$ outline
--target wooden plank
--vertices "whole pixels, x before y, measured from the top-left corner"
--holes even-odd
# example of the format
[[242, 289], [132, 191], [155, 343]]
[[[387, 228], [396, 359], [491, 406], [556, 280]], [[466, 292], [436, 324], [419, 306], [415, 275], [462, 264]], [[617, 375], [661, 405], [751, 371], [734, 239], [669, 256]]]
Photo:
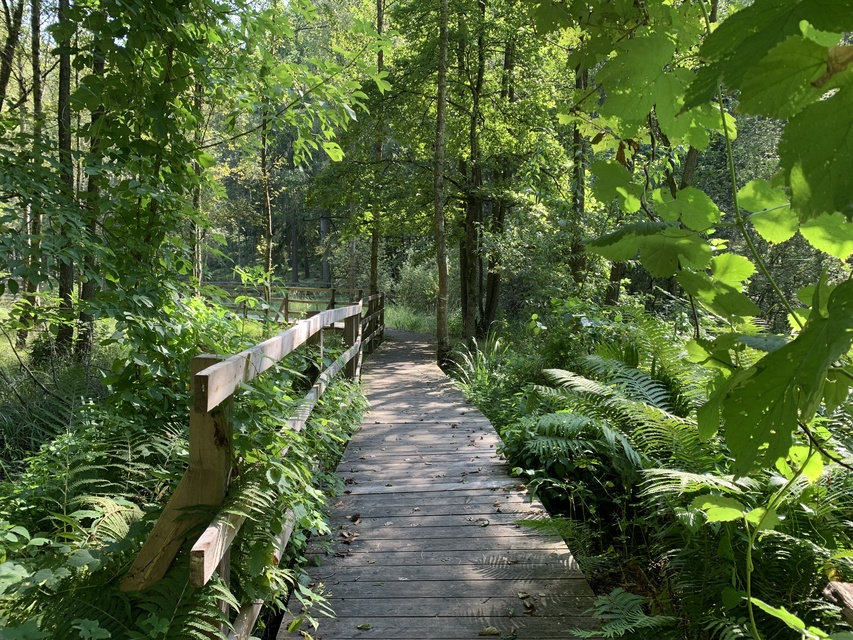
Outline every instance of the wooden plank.
[[[316, 640], [331, 638], [346, 640], [392, 639], [397, 640], [470, 640], [478, 638], [480, 632], [487, 627], [495, 627], [504, 638], [516, 637], [520, 640], [535, 638], [536, 640], [567, 639], [571, 629], [596, 629], [596, 621], [588, 617], [529, 619], [522, 614], [511, 617], [493, 618], [488, 619], [470, 616], [444, 616], [405, 618], [372, 618], [367, 621], [363, 616], [344, 616], [332, 619], [322, 619], [320, 623], [320, 633], [315, 635], [308, 625], [302, 626], [300, 631], [309, 631]], [[302, 637], [299, 629], [293, 634], [287, 633], [287, 626], [293, 616], [287, 616], [276, 640], [285, 640], [289, 638]]]
[[349, 484], [344, 492], [349, 495], [380, 494], [385, 494], [418, 491], [425, 491], [441, 492], [452, 491], [458, 488], [489, 488], [495, 491], [510, 490], [516, 487], [518, 483], [512, 483], [507, 477], [502, 481], [498, 478], [486, 479], [474, 477], [470, 478], [462, 478], [455, 480], [444, 478], [418, 478], [418, 484], [375, 483], [371, 482]]
[[[336, 567], [362, 567], [369, 566], [386, 567], [407, 566], [411, 567], [428, 566], [477, 565], [497, 568], [517, 565], [528, 565], [537, 568], [559, 565], [565, 568], [580, 571], [576, 561], [567, 549], [563, 548], [555, 551], [527, 550], [514, 549], [495, 553], [473, 553], [469, 550], [458, 551], [441, 549], [430, 551], [421, 550], [415, 553], [408, 551], [367, 551], [338, 555], [310, 544], [308, 552], [313, 558], [318, 567], [322, 567], [333, 558]], [[316, 574], [321, 575], [322, 568], [318, 568]]]
[[[446, 597], [435, 596], [431, 597], [388, 599], [371, 597], [359, 598], [333, 599], [331, 604], [337, 616], [352, 616], [376, 618], [420, 617], [431, 618], [449, 616], [466, 616], [481, 617], [485, 619], [506, 618], [508, 610], [512, 609], [520, 618], [523, 614], [524, 608], [519, 598], [515, 595], [500, 597], [487, 596], [479, 597], [462, 597], [458, 596]], [[576, 618], [592, 606], [594, 596], [548, 596], [542, 597], [533, 597], [530, 601], [535, 607], [535, 613], [529, 618]]]
[[[466, 537], [444, 538], [406, 539], [398, 540], [393, 550], [414, 553], [437, 551], [459, 551], [492, 552], [501, 555], [518, 548], [519, 539], [513, 536], [494, 536], [490, 537]], [[389, 551], [388, 540], [362, 537], [356, 537], [347, 544], [337, 540], [332, 542], [331, 553], [355, 553], [385, 551]], [[550, 541], [544, 538], [532, 538], [524, 542], [528, 550], [546, 550], [550, 552], [559, 552], [565, 550], [565, 543]]]
[[189, 574], [191, 587], [201, 587], [209, 581], [217, 567], [225, 556], [235, 537], [245, 521], [245, 516], [233, 514], [220, 515], [209, 525], [191, 549]]
[[[322, 566], [315, 572], [314, 579], [328, 584], [335, 583], [343, 583], [364, 584], [368, 582], [380, 582], [387, 583], [406, 582], [399, 587], [406, 587], [410, 583], [447, 582], [489, 582], [493, 581], [536, 582], [540, 580], [550, 583], [559, 583], [559, 589], [567, 595], [593, 595], [580, 570], [576, 568], [572, 569], [558, 563], [546, 564], [504, 564], [499, 566], [473, 563], [449, 565], [443, 564], [389, 567], [373, 565], [361, 566], [339, 566], [331, 563], [328, 567]], [[335, 590], [335, 597], [341, 597], [345, 595], [343, 591]], [[529, 587], [519, 587], [519, 591], [526, 592]], [[539, 593], [544, 590], [537, 587]]]

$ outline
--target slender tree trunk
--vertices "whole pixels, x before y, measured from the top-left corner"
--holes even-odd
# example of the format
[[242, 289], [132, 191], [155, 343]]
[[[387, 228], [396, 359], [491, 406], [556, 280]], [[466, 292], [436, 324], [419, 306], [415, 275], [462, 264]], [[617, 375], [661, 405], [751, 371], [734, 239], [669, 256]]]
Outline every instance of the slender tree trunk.
[[[66, 201], [70, 206], [74, 199], [74, 172], [72, 156], [70, 94], [71, 69], [70, 48], [70, 38], [59, 41], [59, 71], [57, 103], [59, 156], [62, 179], [65, 186]], [[73, 315], [74, 263], [69, 251], [60, 256], [58, 271], [60, 310], [63, 321], [58, 330], [56, 341], [57, 347], [61, 353], [70, 353], [73, 339]], [[70, 0], [59, 0], [58, 15], [59, 27], [66, 33], [69, 25]]]
[[16, 48], [20, 38], [25, 0], [19, 0], [13, 7], [9, 7], [7, 0], [2, 0], [2, 7], [4, 12], [6, 37], [0, 56], [0, 110], [2, 110], [13, 66]]
[[469, 121], [469, 151], [470, 157], [467, 186], [464, 231], [461, 249], [464, 254], [464, 268], [460, 275], [464, 282], [465, 301], [463, 305], [463, 336], [470, 347], [474, 347], [474, 341], [478, 332], [477, 321], [482, 302], [478, 296], [480, 257], [480, 233], [483, 214], [482, 181], [482, 168], [479, 135], [481, 112], [480, 106], [485, 72], [485, 0], [478, 0], [477, 33], [477, 65], [474, 71], [474, 77], [470, 84], [472, 103]]
[[348, 279], [348, 288], [352, 290], [357, 289], [357, 238], [352, 238], [349, 243]]
[[[20, 329], [17, 336], [18, 346], [22, 348], [26, 345], [29, 331], [27, 327], [33, 326], [37, 319], [37, 308], [39, 304], [39, 280], [33, 276], [40, 252], [42, 224], [42, 212], [37, 203], [29, 207], [29, 254], [27, 262], [30, 272], [24, 283], [24, 298], [29, 303], [21, 320], [25, 328]], [[33, 116], [33, 151], [36, 158], [40, 156], [39, 150], [44, 121], [42, 98], [43, 94], [41, 72], [41, 0], [31, 0], [31, 62], [33, 75], [32, 84]]]
[[327, 213], [323, 213], [320, 218], [320, 240], [322, 249], [321, 268], [321, 278], [324, 287], [332, 287], [332, 282], [331, 271], [329, 262], [330, 252], [329, 236], [330, 220]]
[[296, 219], [296, 213], [292, 212], [293, 219], [291, 220], [290, 227], [290, 263], [291, 277], [294, 284], [299, 283], [299, 240], [298, 227]]
[[264, 104], [262, 115], [261, 138], [261, 168], [262, 190], [262, 206], [265, 225], [264, 230], [264, 267], [265, 271], [264, 290], [264, 298], [267, 304], [270, 304], [271, 295], [272, 259], [273, 227], [273, 220], [269, 184], [269, 112], [268, 105]]
[[[200, 222], [201, 194], [201, 183], [202, 167], [198, 162], [194, 162], [194, 170], [197, 182], [193, 189], [192, 202], [194, 216], [192, 222], [193, 279], [193, 286], [196, 296], [200, 295], [203, 282], [203, 256], [202, 252], [203, 232]], [[203, 87], [201, 82], [196, 82], [194, 90], [194, 106], [197, 112], [201, 113]], [[201, 146], [203, 135], [202, 127], [198, 127], [194, 135], [194, 141], [197, 146]]]
[[[573, 132], [573, 172], [572, 207], [574, 220], [570, 250], [569, 266], [575, 283], [580, 286], [586, 278], [587, 262], [582, 236], [581, 222], [585, 217], [586, 167], [586, 142], [579, 126], [575, 124]], [[579, 67], [575, 69], [575, 84], [577, 89], [582, 90], [587, 88], [588, 74], [587, 70], [581, 71]]]
[[626, 271], [626, 264], [623, 262], [613, 262], [611, 266], [608, 285], [605, 292], [604, 305], [609, 306], [615, 306], [618, 302], [621, 290], [621, 280], [625, 277]]
[[[75, 355], [80, 360], [86, 360], [93, 350], [94, 330], [94, 314], [86, 307], [94, 298], [97, 288], [96, 270], [97, 266], [94, 256], [87, 254], [84, 259], [83, 274], [80, 296], [81, 310], [78, 317], [78, 334], [75, 346]], [[91, 237], [96, 238], [98, 231], [97, 225], [100, 214], [100, 177], [95, 171], [88, 175], [86, 194], [86, 206], [88, 217], [87, 230]], [[104, 106], [99, 106], [91, 115], [91, 130], [94, 134], [90, 136], [90, 157], [95, 165], [101, 163], [100, 140], [95, 134], [97, 122], [104, 116]], [[104, 59], [100, 47], [94, 47], [93, 75], [99, 76], [104, 74]]]
[[[372, 222], [371, 231], [370, 290], [371, 294], [378, 293], [380, 234], [380, 210], [379, 203], [377, 200]], [[383, 139], [381, 117], [377, 134], [377, 138], [374, 144], [374, 152], [377, 162], [377, 167], [381, 166], [383, 151]], [[376, 25], [377, 33], [381, 36], [383, 32], [384, 22], [384, 0], [376, 0]], [[377, 70], [380, 74], [384, 69], [384, 51], [380, 48], [377, 53]]]
[[696, 169], [697, 169], [699, 152], [696, 148], [691, 146], [686, 154], [679, 189], [682, 190], [692, 185]]
[[450, 347], [448, 328], [448, 275], [443, 184], [443, 177], [445, 149], [448, 30], [448, 0], [440, 0], [439, 15], [439, 49], [436, 112], [436, 133], [434, 155], [434, 206], [435, 210], [434, 229], [438, 275], [438, 288], [436, 310], [437, 358], [439, 365], [445, 365], [449, 359]]
[[[486, 298], [483, 322], [486, 327], [490, 327], [496, 320], [500, 297], [502, 280], [500, 269], [500, 254], [493, 250], [489, 255], [487, 268], [486, 289], [485, 294]], [[513, 73], [515, 60], [515, 45], [514, 36], [510, 36], [507, 41], [504, 56], [500, 98], [510, 105], [515, 102], [515, 97]], [[504, 231], [506, 217], [511, 206], [506, 197], [502, 194], [492, 206], [492, 214], [489, 220], [489, 230], [495, 236], [501, 236]], [[504, 192], [508, 190], [513, 173], [510, 167], [509, 158], [503, 157], [500, 161], [501, 168], [499, 173], [500, 179], [499, 189]]]

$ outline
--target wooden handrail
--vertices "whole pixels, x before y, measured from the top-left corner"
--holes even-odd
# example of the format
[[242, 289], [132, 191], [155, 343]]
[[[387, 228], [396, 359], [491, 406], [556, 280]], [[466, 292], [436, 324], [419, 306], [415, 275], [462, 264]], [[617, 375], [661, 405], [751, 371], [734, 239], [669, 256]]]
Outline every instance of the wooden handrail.
[[[274, 337], [228, 358], [206, 354], [194, 358], [191, 366], [193, 401], [190, 412], [189, 465], [121, 585], [122, 591], [142, 590], [162, 578], [174, 560], [189, 532], [209, 518], [209, 508], [221, 505], [227, 493], [232, 467], [231, 423], [228, 414], [231, 398], [240, 385], [251, 381], [306, 342], [319, 340], [322, 349], [322, 332], [343, 322], [346, 351], [321, 374], [299, 404], [285, 427], [298, 432], [303, 428], [328, 385], [342, 372], [351, 379], [359, 379], [364, 349], [373, 349], [384, 333], [384, 295], [375, 294], [347, 307], [333, 308], [335, 300], [333, 292], [329, 308], [301, 321]], [[205, 585], [217, 570], [227, 585], [229, 573], [230, 548], [244, 521], [243, 516], [221, 512], [210, 522], [190, 552], [190, 581], [193, 586]], [[248, 638], [263, 604], [251, 601], [242, 608], [234, 623], [235, 632], [228, 637], [238, 639]], [[278, 562], [294, 527], [291, 513], [284, 531], [278, 534], [280, 545], [273, 561]]]

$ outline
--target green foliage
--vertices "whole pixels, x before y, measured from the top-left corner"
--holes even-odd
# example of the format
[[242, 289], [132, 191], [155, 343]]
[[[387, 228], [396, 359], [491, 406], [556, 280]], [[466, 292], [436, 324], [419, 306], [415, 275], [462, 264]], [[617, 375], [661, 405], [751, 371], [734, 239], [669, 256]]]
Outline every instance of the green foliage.
[[[218, 604], [223, 599], [233, 607], [259, 598], [281, 608], [297, 581], [291, 564], [300, 558], [304, 531], [325, 529], [322, 509], [329, 486], [324, 470], [334, 463], [365, 407], [357, 386], [340, 381], [328, 389], [308, 425], [298, 434], [282, 428], [304, 390], [303, 378], [314, 363], [325, 368], [342, 348], [330, 340], [322, 363], [317, 352], [298, 353], [242, 390], [232, 409], [237, 478], [224, 511], [246, 516], [248, 520], [235, 543], [231, 591], [215, 581], [202, 589], [189, 588], [187, 555], [183, 553], [164, 579], [139, 594], [125, 594], [117, 586], [170, 492], [184, 472], [187, 454], [186, 427], [190, 398], [184, 376], [169, 372], [186, 371], [199, 343], [219, 352], [235, 351], [246, 344], [241, 320], [229, 318], [225, 309], [199, 300], [174, 298], [170, 317], [127, 317], [113, 336], [119, 355], [110, 384], [111, 393], [98, 404], [85, 403], [71, 413], [71, 421], [22, 463], [21, 469], [0, 485], [0, 623], [22, 636], [34, 638], [74, 630], [80, 637], [175, 638], [220, 638], [220, 625], [228, 623]], [[281, 568], [268, 565], [289, 510], [295, 514], [297, 528], [290, 553]]]

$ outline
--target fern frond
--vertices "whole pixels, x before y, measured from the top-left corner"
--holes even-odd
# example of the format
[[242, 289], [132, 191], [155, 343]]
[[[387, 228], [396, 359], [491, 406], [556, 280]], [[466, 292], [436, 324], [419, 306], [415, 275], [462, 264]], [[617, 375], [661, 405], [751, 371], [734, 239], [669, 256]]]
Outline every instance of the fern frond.
[[673, 469], [646, 469], [642, 472], [645, 478], [642, 484], [640, 496], [680, 496], [686, 493], [711, 490], [717, 490], [738, 495], [750, 490], [755, 490], [760, 486], [755, 480], [745, 477], [735, 479], [733, 475], [718, 475], [694, 473]]
[[642, 630], [646, 632], [656, 629], [660, 629], [673, 625], [677, 619], [671, 616], [651, 615], [646, 614], [643, 607], [648, 603], [648, 599], [625, 591], [620, 587], [616, 587], [610, 594], [597, 597], [593, 605], [593, 614], [603, 622], [599, 630], [588, 630], [574, 629], [570, 632], [573, 636], [581, 638], [616, 638]]

